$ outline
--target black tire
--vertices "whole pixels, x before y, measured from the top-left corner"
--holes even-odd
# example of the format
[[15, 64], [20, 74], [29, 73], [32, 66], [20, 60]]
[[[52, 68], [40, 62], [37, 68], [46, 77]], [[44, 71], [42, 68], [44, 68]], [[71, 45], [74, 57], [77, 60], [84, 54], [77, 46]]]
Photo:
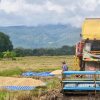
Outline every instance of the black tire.
[[81, 60], [80, 71], [84, 71], [85, 69], [85, 61]]

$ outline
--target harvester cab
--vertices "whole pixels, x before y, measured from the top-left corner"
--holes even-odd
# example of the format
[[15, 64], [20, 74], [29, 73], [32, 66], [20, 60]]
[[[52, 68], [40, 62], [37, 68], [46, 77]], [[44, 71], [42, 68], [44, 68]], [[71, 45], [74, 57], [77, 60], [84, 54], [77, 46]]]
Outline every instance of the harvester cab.
[[79, 61], [79, 63], [80, 71], [66, 71], [62, 73], [62, 82], [61, 80], [62, 90], [63, 94], [68, 93], [66, 94], [71, 93], [75, 94], [79, 93], [78, 94], [82, 93], [87, 94], [91, 92], [91, 93], [95, 93], [96, 94], [100, 93], [100, 19], [90, 18], [87, 19], [86, 18], [83, 24], [82, 30], [81, 39], [79, 43], [77, 43], [76, 48], [76, 56]]

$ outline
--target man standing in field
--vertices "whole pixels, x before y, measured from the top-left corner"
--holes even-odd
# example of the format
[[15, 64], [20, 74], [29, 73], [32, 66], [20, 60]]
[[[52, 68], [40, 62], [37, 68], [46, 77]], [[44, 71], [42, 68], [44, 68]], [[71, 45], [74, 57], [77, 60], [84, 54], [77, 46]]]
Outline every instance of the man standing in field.
[[[67, 66], [65, 61], [63, 62], [62, 63], [62, 74], [64, 71], [68, 71], [68, 66]], [[65, 79], [66, 77], [66, 75], [62, 75], [62, 79]]]
[[68, 71], [68, 66], [67, 66], [65, 61], [63, 62], [62, 63], [62, 71]]

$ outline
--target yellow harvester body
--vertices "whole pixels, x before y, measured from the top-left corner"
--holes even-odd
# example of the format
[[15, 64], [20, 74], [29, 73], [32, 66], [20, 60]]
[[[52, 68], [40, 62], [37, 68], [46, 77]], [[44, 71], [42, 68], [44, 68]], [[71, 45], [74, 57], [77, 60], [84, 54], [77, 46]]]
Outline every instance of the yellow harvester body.
[[100, 18], [87, 18], [84, 22], [82, 28], [82, 39], [85, 40], [87, 39], [92, 40], [97, 39], [95, 40], [100, 40]]

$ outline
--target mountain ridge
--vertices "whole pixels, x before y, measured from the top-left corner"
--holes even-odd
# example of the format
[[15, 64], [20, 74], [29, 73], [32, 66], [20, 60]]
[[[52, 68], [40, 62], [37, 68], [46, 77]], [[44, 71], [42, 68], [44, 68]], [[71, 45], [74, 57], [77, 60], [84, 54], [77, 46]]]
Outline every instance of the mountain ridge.
[[80, 38], [80, 34], [81, 30], [82, 29], [74, 27], [70, 25], [66, 25], [58, 24], [54, 25], [48, 24], [50, 25], [45, 25], [41, 26], [43, 25], [35, 26], [12, 26], [0, 27], [0, 31], [5, 33], [5, 34], [9, 35], [12, 42], [14, 46], [14, 48], [18, 47], [29, 48], [56, 48], [60, 47], [64, 45], [71, 45], [71, 46], [76, 44], [76, 42], [78, 42]]

